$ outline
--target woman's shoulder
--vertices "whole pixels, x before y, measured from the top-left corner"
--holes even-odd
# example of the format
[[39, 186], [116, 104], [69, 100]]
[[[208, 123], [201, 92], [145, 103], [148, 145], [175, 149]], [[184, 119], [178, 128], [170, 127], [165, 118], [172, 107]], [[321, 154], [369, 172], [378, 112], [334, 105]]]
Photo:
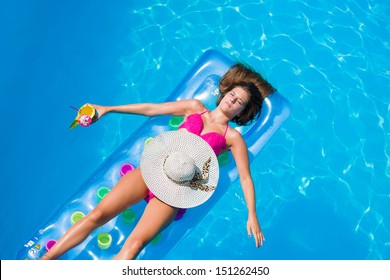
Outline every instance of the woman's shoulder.
[[200, 113], [206, 110], [208, 110], [207, 109], [203, 103], [199, 100], [195, 99], [190, 99], [192, 100], [188, 100], [188, 104], [187, 115], [190, 115], [196, 113]]
[[230, 147], [231, 147], [235, 144], [244, 144], [245, 146], [245, 142], [240, 132], [233, 128], [234, 127], [229, 126], [225, 137], [227, 145]]

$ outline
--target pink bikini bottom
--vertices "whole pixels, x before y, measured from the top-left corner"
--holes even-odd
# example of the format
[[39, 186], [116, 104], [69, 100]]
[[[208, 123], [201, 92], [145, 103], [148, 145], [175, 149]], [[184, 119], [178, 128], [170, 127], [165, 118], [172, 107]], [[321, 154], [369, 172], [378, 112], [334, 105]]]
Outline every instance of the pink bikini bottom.
[[[176, 221], [181, 219], [186, 211], [186, 209], [179, 208], [178, 211], [178, 212], [175, 218]], [[156, 196], [148, 189], [147, 194], [147, 195], [144, 199], [147, 203], [153, 198]]]

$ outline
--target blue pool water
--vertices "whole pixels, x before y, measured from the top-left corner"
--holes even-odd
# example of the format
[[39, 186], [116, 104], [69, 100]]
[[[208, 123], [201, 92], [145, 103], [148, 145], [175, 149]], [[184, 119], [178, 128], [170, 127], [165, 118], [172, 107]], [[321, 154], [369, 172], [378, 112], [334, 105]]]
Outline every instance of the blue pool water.
[[245, 227], [246, 210], [239, 184], [234, 184], [201, 223], [168, 254], [167, 259], [390, 259], [390, 150], [389, 146], [390, 98], [390, 35], [390, 5], [385, 1], [169, 1], [84, 1], [73, 0], [56, 3], [48, 0], [26, 1], [1, 0], [0, 5], [0, 117], [2, 124], [0, 160], [1, 188], [1, 259], [14, 259], [17, 251], [31, 236], [79, 187], [90, 175], [146, 117], [111, 115], [88, 129], [67, 130], [75, 115], [70, 106], [79, 106], [87, 102], [106, 104], [162, 101], [205, 50], [212, 48], [247, 62], [266, 76], [292, 104], [293, 113], [251, 166], [257, 192], [258, 213], [266, 239], [265, 247], [256, 250], [252, 239], [248, 239]]

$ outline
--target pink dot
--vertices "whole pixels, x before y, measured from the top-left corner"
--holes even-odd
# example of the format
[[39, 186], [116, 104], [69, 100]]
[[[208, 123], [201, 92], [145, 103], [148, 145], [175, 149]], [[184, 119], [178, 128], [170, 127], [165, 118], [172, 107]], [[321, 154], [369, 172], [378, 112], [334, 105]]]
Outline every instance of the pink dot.
[[125, 175], [127, 173], [133, 170], [134, 170], [134, 166], [131, 164], [126, 163], [124, 164], [123, 164], [120, 170], [120, 175], [121, 177]]
[[46, 251], [48, 251], [55, 245], [57, 241], [52, 239], [50, 240], [46, 243]]

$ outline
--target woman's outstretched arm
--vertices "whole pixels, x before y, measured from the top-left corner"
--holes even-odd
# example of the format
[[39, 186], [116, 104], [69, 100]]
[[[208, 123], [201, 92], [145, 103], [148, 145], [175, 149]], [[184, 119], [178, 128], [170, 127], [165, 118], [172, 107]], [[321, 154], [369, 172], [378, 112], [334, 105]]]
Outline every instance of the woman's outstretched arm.
[[235, 160], [240, 179], [241, 186], [243, 191], [248, 210], [247, 232], [249, 237], [253, 235], [255, 239], [256, 247], [262, 246], [265, 239], [260, 226], [257, 215], [256, 210], [255, 190], [252, 177], [250, 173], [249, 163], [248, 156], [248, 152], [246, 144], [241, 135], [236, 131], [232, 129], [232, 132], [229, 138], [230, 149]]
[[110, 106], [106, 106], [94, 104], [91, 104], [97, 111], [100, 118], [108, 113], [117, 113], [134, 114], [147, 116], [166, 115], [170, 115], [185, 116], [193, 112], [201, 111], [205, 108], [203, 104], [198, 100], [193, 99], [189, 100], [186, 100], [170, 102], [158, 103], [139, 103], [123, 105]]

